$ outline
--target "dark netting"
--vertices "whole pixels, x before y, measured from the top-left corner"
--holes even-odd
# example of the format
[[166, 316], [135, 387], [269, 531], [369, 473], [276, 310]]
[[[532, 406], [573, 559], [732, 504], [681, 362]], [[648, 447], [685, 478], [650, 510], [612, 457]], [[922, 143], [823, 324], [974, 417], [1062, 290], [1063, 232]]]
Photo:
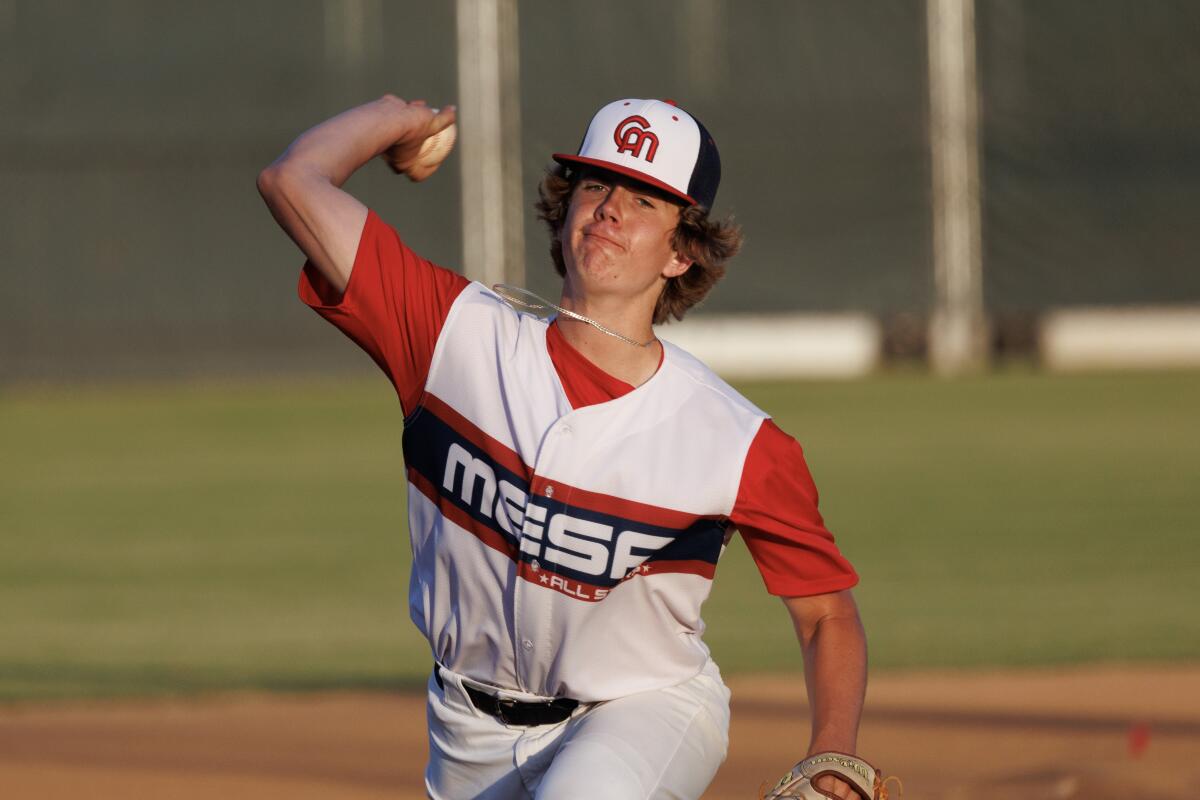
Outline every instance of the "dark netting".
[[[197, 4], [135, 0], [117, 4], [16, 1], [0, 20], [0, 104], [0, 253], [6, 314], [0, 321], [0, 379], [289, 370], [369, 363], [297, 302], [294, 288], [302, 257], [275, 225], [255, 190], [255, 177], [301, 130], [351, 105], [406, 87], [449, 98], [455, 93], [453, 4], [375, 3], [213, 1]], [[454, 264], [459, 260], [457, 160], [440, 180], [412, 193], [384, 168], [366, 169], [349, 186], [387, 218], [403, 222], [409, 239], [433, 258]]]
[[1167, 304], [1200, 301], [1200, 229], [1194, 217], [1200, 201], [1200, 4], [1188, 1], [1135, 3], [1118, 0], [997, 0], [980, 4], [979, 51], [984, 99], [984, 222], [986, 299], [991, 311], [1002, 314], [1069, 305]]
[[[703, 120], [721, 148], [722, 178], [715, 213], [732, 213], [745, 229], [747, 245], [701, 311], [866, 309], [880, 311], [927, 307], [930, 288], [926, 85], [923, 5], [910, 2], [696, 2], [649, 4], [632, 0], [586, 5], [544, 1], [521, 4], [522, 90], [524, 165], [532, 181], [554, 151], [572, 147], [598, 105], [623, 96], [671, 98]], [[543, 293], [557, 286], [545, 258], [545, 234], [532, 222], [527, 230], [531, 283]]]
[[[253, 178], [301, 130], [338, 110], [388, 91], [438, 101], [456, 96], [453, 4], [404, 2], [265, 2], [49, 4], [15, 0], [0, 15], [0, 104], [0, 257], [6, 313], [0, 321], [0, 379], [370, 364], [295, 301], [294, 285], [299, 259], [257, 198]], [[523, 154], [527, 205], [551, 152], [575, 147], [594, 109], [617, 96], [670, 97], [702, 118], [720, 145], [724, 176], [715, 211], [734, 214], [745, 227], [748, 244], [703, 311], [859, 309], [920, 325], [930, 306], [931, 270], [924, 4], [881, 0], [647, 3], [624, 0], [595, 4], [524, 0], [520, 3]], [[985, 278], [988, 309], [1000, 319], [1062, 305], [1196, 302], [1200, 298], [1199, 235], [1190, 215], [1200, 203], [1200, 5], [1189, 2], [994, 0], [978, 5], [983, 114]], [[452, 266], [461, 259], [457, 157], [433, 181], [414, 188], [375, 164], [349, 185], [424, 254]], [[544, 235], [530, 213], [527, 225], [528, 283], [542, 294], [556, 289]]]

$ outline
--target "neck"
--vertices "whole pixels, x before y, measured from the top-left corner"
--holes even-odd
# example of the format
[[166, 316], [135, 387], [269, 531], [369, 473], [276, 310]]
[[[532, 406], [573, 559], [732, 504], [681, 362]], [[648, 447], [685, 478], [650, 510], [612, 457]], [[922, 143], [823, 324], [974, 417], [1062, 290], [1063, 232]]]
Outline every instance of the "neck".
[[598, 301], [594, 298], [574, 297], [565, 286], [560, 305], [599, 323], [638, 342], [652, 342], [647, 346], [638, 346], [609, 335], [586, 323], [560, 314], [556, 322], [566, 342], [598, 367], [613, 376], [634, 386], [639, 386], [651, 377], [657, 369], [662, 355], [661, 346], [654, 335], [651, 323], [653, 310], [640, 309], [628, 302]]

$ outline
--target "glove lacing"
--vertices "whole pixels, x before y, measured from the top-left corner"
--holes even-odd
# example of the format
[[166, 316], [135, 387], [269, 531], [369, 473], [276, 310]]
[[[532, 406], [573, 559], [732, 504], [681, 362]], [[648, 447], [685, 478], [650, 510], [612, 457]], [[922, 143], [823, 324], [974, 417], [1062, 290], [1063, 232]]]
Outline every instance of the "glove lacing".
[[876, 776], [874, 791], [876, 800], [889, 800], [890, 795], [888, 787], [889, 782], [895, 781], [898, 788], [897, 798], [903, 797], [903, 784], [899, 777], [892, 775], [881, 781]]

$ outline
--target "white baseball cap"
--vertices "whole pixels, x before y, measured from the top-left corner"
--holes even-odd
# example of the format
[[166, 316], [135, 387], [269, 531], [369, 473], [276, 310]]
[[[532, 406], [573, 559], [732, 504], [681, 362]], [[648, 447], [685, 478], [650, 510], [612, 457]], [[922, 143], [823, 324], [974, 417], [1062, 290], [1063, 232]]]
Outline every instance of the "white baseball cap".
[[554, 153], [553, 159], [563, 165], [590, 165], [628, 176], [662, 190], [690, 204], [711, 208], [720, 180], [720, 161], [716, 144], [707, 130], [699, 121], [669, 100], [622, 99], [607, 104], [596, 113], [576, 154]]

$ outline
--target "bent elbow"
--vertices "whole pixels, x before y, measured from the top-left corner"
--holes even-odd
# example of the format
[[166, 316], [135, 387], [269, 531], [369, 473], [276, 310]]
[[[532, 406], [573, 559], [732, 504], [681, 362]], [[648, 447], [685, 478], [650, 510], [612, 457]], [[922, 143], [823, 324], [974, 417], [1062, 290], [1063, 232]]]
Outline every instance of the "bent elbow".
[[266, 167], [259, 173], [256, 183], [259, 192], [268, 204], [290, 198], [295, 198], [308, 193], [318, 184], [327, 183], [328, 179], [306, 165], [281, 158]]
[[263, 169], [257, 176], [256, 187], [261, 197], [269, 204], [280, 193], [281, 175], [282, 171], [277, 161]]
[[266, 204], [273, 212], [277, 212], [284, 207], [293, 204], [305, 187], [305, 176], [294, 167], [280, 161], [276, 161], [262, 170], [257, 177], [256, 186], [260, 195]]

